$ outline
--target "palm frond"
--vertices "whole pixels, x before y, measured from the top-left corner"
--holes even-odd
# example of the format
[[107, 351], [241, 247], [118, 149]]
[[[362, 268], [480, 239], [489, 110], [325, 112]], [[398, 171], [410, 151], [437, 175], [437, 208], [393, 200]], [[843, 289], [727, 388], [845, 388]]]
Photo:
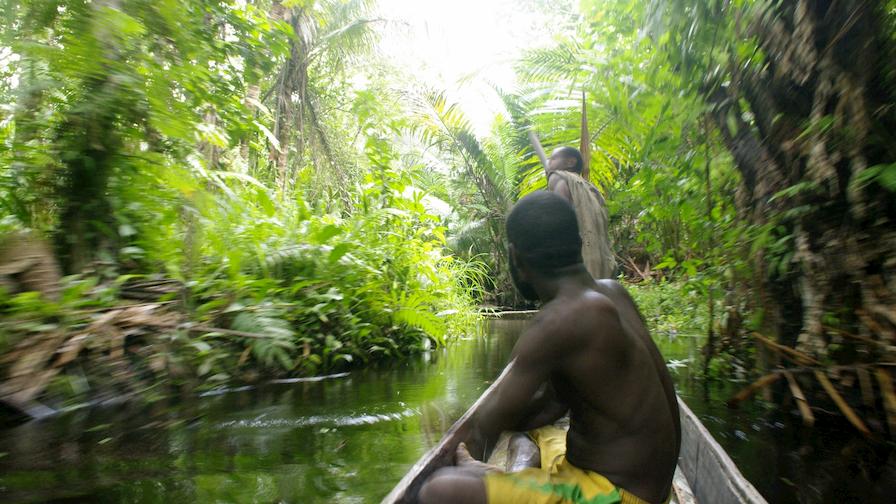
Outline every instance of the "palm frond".
[[422, 137], [429, 142], [438, 145], [444, 150], [451, 151], [460, 157], [465, 175], [472, 179], [483, 198], [491, 208], [506, 208], [510, 200], [510, 190], [514, 185], [506, 180], [507, 172], [499, 167], [502, 162], [496, 164], [474, 133], [470, 121], [456, 103], [449, 103], [445, 93], [429, 91], [419, 95], [416, 101], [421, 133]]
[[584, 57], [582, 49], [578, 42], [570, 39], [553, 47], [533, 49], [521, 61], [517, 68], [517, 72], [528, 82], [548, 82], [554, 84], [566, 82], [574, 82], [583, 68], [587, 63]]

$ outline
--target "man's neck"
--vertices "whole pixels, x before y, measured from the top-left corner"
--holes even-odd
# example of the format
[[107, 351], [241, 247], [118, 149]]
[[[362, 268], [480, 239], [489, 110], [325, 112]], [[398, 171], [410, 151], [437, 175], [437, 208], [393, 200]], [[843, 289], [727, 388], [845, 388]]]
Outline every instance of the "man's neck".
[[535, 283], [534, 287], [541, 301], [544, 303], [559, 299], [576, 297], [586, 290], [594, 290], [594, 280], [588, 272], [583, 264], [581, 263], [560, 269], [540, 279]]

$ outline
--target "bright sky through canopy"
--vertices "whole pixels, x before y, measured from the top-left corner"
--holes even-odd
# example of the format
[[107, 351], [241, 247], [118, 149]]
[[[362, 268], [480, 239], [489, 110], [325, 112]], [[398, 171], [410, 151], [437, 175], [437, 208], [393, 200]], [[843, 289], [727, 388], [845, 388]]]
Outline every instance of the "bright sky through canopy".
[[385, 30], [381, 50], [393, 64], [408, 71], [422, 81], [440, 90], [447, 90], [452, 99], [458, 101], [480, 135], [486, 135], [500, 104], [491, 87], [492, 84], [503, 89], [512, 89], [516, 84], [513, 71], [513, 63], [525, 49], [548, 44], [552, 38], [547, 18], [532, 10], [531, 3], [511, 0], [379, 0], [379, 9], [382, 16], [391, 21]]

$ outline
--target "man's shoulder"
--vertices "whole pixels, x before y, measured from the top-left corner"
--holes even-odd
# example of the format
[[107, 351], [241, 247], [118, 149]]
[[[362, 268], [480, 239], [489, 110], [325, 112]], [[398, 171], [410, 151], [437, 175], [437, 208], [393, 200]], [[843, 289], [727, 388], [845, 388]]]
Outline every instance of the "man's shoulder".
[[526, 342], [519, 347], [520, 355], [526, 358], [557, 362], [562, 362], [572, 356], [593, 355], [596, 351], [603, 355], [614, 355], [627, 338], [620, 338], [624, 331], [621, 326], [620, 313], [612, 299], [594, 290], [574, 300], [570, 300], [560, 303], [546, 305], [536, 317], [521, 338]]
[[617, 308], [612, 298], [596, 289], [584, 294], [573, 300], [549, 304], [544, 307], [535, 319], [533, 326], [556, 335], [571, 335], [577, 333], [585, 326], [594, 322], [599, 322], [608, 317], [616, 318], [618, 315]]
[[558, 171], [553, 171], [548, 174], [547, 179], [547, 187], [549, 191], [553, 191], [557, 185], [568, 182], [565, 176], [566, 172]]
[[579, 179], [584, 180], [580, 175], [573, 172], [562, 170], [554, 170], [548, 174], [548, 182], [557, 181], [553, 183], [557, 183], [560, 181], [569, 182], [567, 181]]
[[618, 281], [613, 279], [596, 279], [595, 282], [598, 291], [605, 295], [612, 294], [628, 294], [628, 292], [624, 285]]
[[626, 287], [618, 281], [610, 279], [601, 279], [595, 281], [595, 289], [603, 294], [617, 304], [617, 307], [633, 307], [637, 308], [636, 302]]
[[574, 309], [574, 313], [580, 313], [584, 315], [581, 322], [586, 322], [590, 321], [602, 324], [608, 318], [615, 320], [618, 318], [618, 309], [615, 299], [599, 290], [595, 289], [578, 300]]

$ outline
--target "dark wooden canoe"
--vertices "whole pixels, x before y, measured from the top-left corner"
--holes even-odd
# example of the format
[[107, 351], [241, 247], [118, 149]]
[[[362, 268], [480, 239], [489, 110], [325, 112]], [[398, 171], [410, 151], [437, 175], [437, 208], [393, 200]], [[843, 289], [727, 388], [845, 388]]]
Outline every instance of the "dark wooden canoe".
[[[679, 399], [682, 422], [682, 445], [676, 477], [673, 483], [673, 502], [680, 504], [758, 504], [767, 502], [742, 475], [734, 463], [685, 403]], [[400, 504], [416, 502], [416, 497], [424, 481], [439, 468], [452, 465], [455, 451], [459, 443], [466, 440], [471, 433], [473, 416], [478, 409], [496, 390], [497, 386], [507, 375], [512, 366], [512, 361], [494, 382], [469, 409], [446, 433], [438, 444], [422, 456], [387, 496], [383, 499], [381, 504]]]

